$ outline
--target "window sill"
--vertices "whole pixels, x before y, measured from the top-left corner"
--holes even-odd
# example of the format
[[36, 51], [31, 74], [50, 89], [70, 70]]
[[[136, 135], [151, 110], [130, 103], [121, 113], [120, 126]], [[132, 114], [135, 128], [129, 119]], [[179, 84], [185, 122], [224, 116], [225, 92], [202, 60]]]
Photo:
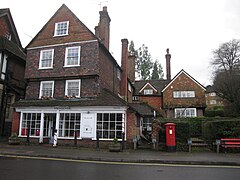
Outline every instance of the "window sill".
[[45, 68], [38, 68], [38, 70], [52, 70], [54, 68], [52, 67], [49, 67]]
[[65, 34], [61, 35], [55, 35], [52, 37], [59, 37], [68, 36], [70, 34]]
[[76, 67], [80, 67], [80, 65], [76, 65], [66, 66], [66, 65], [62, 67], [67, 68]]

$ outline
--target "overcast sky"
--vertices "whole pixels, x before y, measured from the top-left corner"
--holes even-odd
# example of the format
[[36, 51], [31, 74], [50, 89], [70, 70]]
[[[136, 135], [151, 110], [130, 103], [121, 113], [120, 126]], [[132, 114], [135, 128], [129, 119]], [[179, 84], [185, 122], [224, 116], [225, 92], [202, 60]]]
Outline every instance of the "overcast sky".
[[105, 5], [107, 5], [110, 18], [111, 18], [110, 29], [110, 51], [120, 64], [121, 58], [121, 39], [126, 38], [130, 41], [133, 40], [135, 44], [135, 49], [144, 44], [148, 47], [153, 60], [158, 59], [162, 66], [166, 77], [165, 59], [166, 49], [169, 48], [172, 56], [171, 63], [172, 77], [174, 77], [182, 68], [203, 85], [207, 85], [211, 83], [212, 75], [210, 65], [213, 50], [219, 47], [220, 43], [227, 42], [234, 38], [240, 40], [240, 0], [110, 0], [106, 1], [102, 0], [100, 5], [98, 0], [21, 0], [6, 0], [0, 2], [0, 8], [10, 8], [12, 16], [23, 46], [24, 48], [59, 8], [63, 3], [67, 5], [84, 24], [93, 32], [99, 20], [99, 10]]

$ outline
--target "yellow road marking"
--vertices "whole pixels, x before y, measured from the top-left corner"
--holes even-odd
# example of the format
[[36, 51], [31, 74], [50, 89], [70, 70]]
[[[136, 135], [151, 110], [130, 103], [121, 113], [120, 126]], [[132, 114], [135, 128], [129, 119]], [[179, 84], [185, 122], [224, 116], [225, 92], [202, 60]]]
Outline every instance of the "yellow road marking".
[[199, 165], [177, 164], [151, 163], [132, 162], [117, 162], [105, 161], [87, 160], [82, 160], [68, 159], [60, 158], [42, 157], [27, 156], [13, 155], [6, 155], [0, 154], [0, 157], [18, 158], [23, 159], [29, 159], [42, 160], [61, 161], [67, 162], [84, 163], [102, 164], [121, 165], [128, 165], [147, 166], [157, 166], [176, 167], [186, 167], [205, 168], [227, 168], [236, 169], [240, 169], [240, 166], [238, 166], [232, 165], [234, 166], [228, 165]]

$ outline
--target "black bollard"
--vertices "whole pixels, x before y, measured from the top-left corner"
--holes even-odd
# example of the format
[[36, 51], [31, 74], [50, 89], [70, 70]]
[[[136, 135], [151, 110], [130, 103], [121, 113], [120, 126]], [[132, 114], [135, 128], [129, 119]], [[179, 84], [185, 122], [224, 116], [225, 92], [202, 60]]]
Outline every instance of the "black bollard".
[[29, 145], [30, 141], [30, 124], [28, 124], [27, 127], [27, 135], [26, 144]]
[[125, 138], [125, 134], [126, 133], [122, 132], [122, 152], [125, 148], [125, 140], [124, 142]]
[[99, 131], [97, 129], [97, 136], [96, 147], [99, 151], [99, 146], [100, 148], [99, 143]]
[[74, 146], [77, 146], [77, 131], [75, 131], [74, 134]]

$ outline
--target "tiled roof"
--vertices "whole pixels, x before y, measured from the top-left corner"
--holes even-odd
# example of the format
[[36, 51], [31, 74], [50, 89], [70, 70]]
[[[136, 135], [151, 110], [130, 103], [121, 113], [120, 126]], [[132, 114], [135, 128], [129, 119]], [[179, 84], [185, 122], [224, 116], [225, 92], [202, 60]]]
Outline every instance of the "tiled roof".
[[20, 47], [15, 43], [11, 41], [10, 41], [4, 37], [1, 37], [0, 40], [0, 50], [5, 50], [24, 60], [26, 59], [26, 55], [21, 47]]
[[206, 87], [206, 93], [215, 92], [215, 90], [213, 86], [209, 85]]
[[11, 38], [15, 40], [14, 41], [18, 46], [22, 47], [21, 42], [18, 35], [13, 19], [11, 15], [10, 9], [8, 8], [3, 8], [5, 9], [0, 9], [0, 17], [4, 17], [5, 16], [9, 22], [10, 23], [10, 27], [8, 27], [12, 30], [11, 32], [11, 36], [15, 38]]
[[129, 105], [135, 110], [142, 116], [144, 117], [148, 116], [152, 116], [153, 118], [154, 113], [154, 109], [147, 104], [145, 103], [130, 103]]
[[41, 107], [52, 106], [127, 106], [127, 103], [122, 99], [110, 91], [106, 89], [103, 89], [99, 95], [98, 97], [84, 98], [64, 99], [61, 100], [57, 99], [42, 100], [38, 99], [34, 100], [21, 100], [15, 103], [14, 106], [17, 107], [39, 106]]
[[3, 14], [7, 13], [8, 11], [9, 13], [9, 8], [3, 8], [5, 9], [0, 9], [0, 16]]
[[184, 74], [194, 82], [205, 91], [206, 91], [205, 87], [201, 84], [195, 79], [185, 71], [183, 69], [169, 82], [166, 86], [162, 91], [162, 92], [166, 90], [168, 86], [169, 87], [181, 74]]
[[133, 84], [133, 85], [135, 88], [134, 96], [135, 95], [139, 95], [139, 92], [144, 86], [145, 85], [148, 83], [152, 85], [156, 90], [157, 88], [158, 93], [156, 94], [161, 95], [161, 92], [166, 85], [167, 84], [167, 80], [162, 79], [160, 80], [145, 80], [135, 81]]

